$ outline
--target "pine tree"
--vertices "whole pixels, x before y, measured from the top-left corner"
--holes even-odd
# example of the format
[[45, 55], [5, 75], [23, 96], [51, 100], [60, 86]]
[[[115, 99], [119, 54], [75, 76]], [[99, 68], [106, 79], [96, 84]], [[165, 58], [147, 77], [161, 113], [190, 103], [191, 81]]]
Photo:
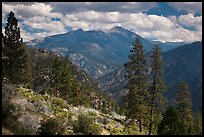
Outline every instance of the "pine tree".
[[[50, 93], [49, 88], [50, 90], [50, 85], [52, 80], [51, 76], [52, 64], [54, 62], [51, 63], [46, 59], [40, 57], [36, 58], [35, 59], [35, 55], [31, 55], [33, 56], [32, 61], [34, 64], [33, 66], [32, 64], [33, 69], [32, 78], [33, 78], [32, 80], [33, 88], [34, 90], [39, 92], [40, 94], [44, 94], [46, 90], [46, 93]], [[41, 53], [37, 52], [38, 55], [43, 54]], [[53, 61], [53, 59], [48, 59], [51, 60]], [[33, 54], [32, 52], [31, 54]]]
[[189, 88], [187, 82], [185, 81], [181, 81], [179, 85], [179, 91], [177, 96], [175, 100], [176, 106], [177, 104], [177, 109], [179, 113], [180, 118], [182, 121], [184, 125], [186, 135], [190, 127], [192, 127], [193, 113], [192, 108], [191, 93], [189, 92]]
[[23, 44], [22, 39], [20, 36], [20, 29], [18, 26], [18, 21], [15, 17], [13, 12], [11, 11], [8, 17], [5, 29], [5, 36], [3, 37], [3, 41], [4, 45], [2, 48], [3, 53], [2, 64], [2, 68], [3, 77], [6, 77], [10, 82], [15, 83], [22, 83], [24, 80], [28, 78], [26, 73], [26, 69], [25, 69], [28, 65], [28, 60], [27, 55], [24, 48]]
[[140, 133], [141, 131], [142, 133], [142, 126], [143, 122], [146, 117], [147, 111], [147, 105], [146, 101], [147, 87], [146, 82], [147, 84], [147, 75], [146, 62], [144, 53], [143, 46], [139, 38], [136, 38], [136, 39], [131, 50], [130, 51], [131, 53], [129, 57], [130, 61], [126, 64], [125, 65], [128, 75], [127, 74], [128, 82], [126, 88], [129, 89], [128, 97], [128, 118], [130, 118], [133, 120], [138, 120], [139, 122]]
[[78, 105], [82, 105], [83, 103], [83, 97], [79, 86], [76, 80], [77, 79], [73, 79], [73, 80], [70, 93], [69, 95], [70, 97], [69, 96], [70, 103], [76, 106]]
[[194, 120], [192, 128], [194, 128], [192, 130], [194, 131], [190, 134], [197, 135], [202, 135], [202, 111], [200, 111], [196, 113], [194, 117], [195, 117]]
[[52, 78], [53, 80], [51, 85], [54, 89], [54, 93], [57, 96], [62, 96], [66, 99], [68, 100], [68, 95], [70, 94], [72, 85], [72, 79], [73, 79], [71, 75], [69, 63], [68, 65], [68, 61], [69, 61], [66, 57], [63, 61], [61, 60], [59, 59], [61, 58], [56, 57], [55, 61], [54, 59], [54, 64], [52, 70]]
[[150, 78], [151, 76], [149, 92], [150, 98], [149, 97], [150, 109], [150, 119], [149, 130], [149, 134], [150, 136], [152, 132], [152, 128], [154, 124], [154, 121], [158, 121], [158, 119], [156, 120], [154, 119], [160, 115], [164, 108], [164, 104], [166, 100], [165, 99], [163, 95], [163, 92], [166, 91], [166, 85], [164, 84], [163, 71], [162, 67], [163, 63], [161, 55], [161, 50], [158, 44], [155, 44], [152, 51], [151, 62], [151, 69]]
[[179, 118], [178, 113], [174, 107], [172, 106], [170, 106], [166, 111], [163, 116], [163, 118], [160, 123], [158, 127], [157, 133], [159, 134], [157, 135], [182, 135], [183, 133], [183, 127], [182, 123]]

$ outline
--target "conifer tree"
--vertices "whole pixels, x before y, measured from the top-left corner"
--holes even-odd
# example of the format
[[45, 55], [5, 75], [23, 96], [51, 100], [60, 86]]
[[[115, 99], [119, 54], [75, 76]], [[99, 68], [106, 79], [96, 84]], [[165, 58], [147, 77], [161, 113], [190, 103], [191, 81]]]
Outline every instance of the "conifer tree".
[[139, 38], [136, 38], [136, 39], [131, 50], [130, 51], [131, 53], [129, 57], [130, 61], [126, 64], [125, 65], [127, 72], [128, 83], [127, 83], [126, 87], [129, 91], [127, 99], [128, 101], [128, 115], [127, 117], [133, 119], [131, 120], [135, 120], [139, 121], [139, 128], [141, 133], [142, 131], [142, 126], [143, 122], [146, 117], [147, 111], [147, 104], [146, 100], [147, 88], [147, 75], [146, 62], [144, 53], [143, 46]]
[[61, 95], [62, 96], [66, 99], [68, 99], [68, 95], [70, 91], [71, 92], [72, 83], [72, 79], [73, 79], [70, 72], [70, 67], [68, 63], [68, 59], [66, 58], [62, 61], [63, 60], [59, 60], [61, 59], [57, 57], [54, 62], [54, 64], [52, 70], [52, 78], [53, 80], [51, 85], [54, 89], [55, 95], [57, 96]]
[[189, 91], [189, 89], [188, 85], [186, 81], [181, 81], [179, 85], [179, 91], [177, 96], [175, 100], [176, 106], [177, 104], [177, 109], [179, 113], [180, 118], [182, 121], [184, 125], [185, 132], [187, 135], [187, 131], [192, 127], [193, 115], [192, 107], [191, 94]]
[[200, 112], [196, 112], [194, 117], [193, 124], [192, 128], [194, 128], [192, 130], [194, 131], [190, 134], [197, 135], [202, 135], [202, 111], [198, 111]]
[[70, 93], [69, 94], [69, 99], [72, 104], [76, 106], [78, 105], [82, 105], [83, 103], [83, 97], [79, 86], [76, 80], [74, 78], [73, 80]]
[[164, 82], [162, 65], [163, 65], [162, 57], [161, 54], [161, 50], [158, 44], [155, 44], [152, 51], [151, 62], [151, 66], [150, 81], [149, 94], [150, 112], [150, 119], [149, 130], [149, 134], [150, 136], [152, 132], [152, 128], [154, 124], [154, 120], [155, 121], [158, 121], [158, 119], [156, 120], [156, 116], [157, 117], [160, 115], [164, 108], [164, 104], [166, 100], [163, 95], [163, 91], [164, 93], [166, 90], [166, 86]]
[[18, 21], [15, 17], [13, 12], [11, 11], [8, 17], [5, 29], [5, 35], [3, 39], [4, 46], [2, 48], [3, 53], [2, 64], [2, 69], [3, 77], [6, 77], [10, 82], [15, 83], [20, 83], [24, 82], [24, 80], [28, 78], [26, 73], [27, 73], [25, 68], [28, 66], [28, 60], [27, 55], [24, 48], [21, 36], [20, 35], [20, 29], [18, 26]]
[[166, 111], [163, 116], [163, 118], [160, 123], [158, 127], [157, 133], [159, 134], [157, 135], [182, 135], [183, 133], [183, 127], [182, 123], [179, 118], [178, 113], [174, 107], [172, 106], [170, 106]]

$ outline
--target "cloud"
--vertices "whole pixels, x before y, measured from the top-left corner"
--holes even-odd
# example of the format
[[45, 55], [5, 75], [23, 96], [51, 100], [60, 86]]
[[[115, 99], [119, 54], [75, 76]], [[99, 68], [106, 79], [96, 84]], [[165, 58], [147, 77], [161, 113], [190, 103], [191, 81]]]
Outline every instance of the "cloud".
[[65, 31], [65, 27], [64, 24], [59, 21], [52, 21], [52, 18], [51, 17], [39, 16], [35, 16], [37, 17], [30, 18], [24, 21], [24, 25], [25, 24], [33, 28], [34, 29], [42, 29], [46, 31], [53, 31], [57, 33], [58, 32], [63, 32]]
[[[4, 24], [6, 23], [6, 19], [8, 15], [8, 12], [12, 11], [15, 13], [15, 17], [19, 20], [19, 25], [21, 29], [21, 35], [24, 39], [24, 41], [27, 41], [36, 38], [58, 34], [65, 32], [65, 26], [59, 21], [53, 21], [52, 18], [61, 18], [64, 16], [60, 13], [52, 12], [52, 8], [49, 4], [45, 3], [38, 3], [34, 2], [36, 3], [15, 3], [17, 4], [11, 3], [2, 3], [2, 24]], [[29, 31], [30, 30], [34, 30], [35, 29], [40, 29], [44, 30], [42, 32], [32, 33]], [[29, 30], [26, 29], [26, 25], [25, 27], [26, 24], [29, 28]]]
[[117, 11], [131, 13], [135, 12], [139, 12], [144, 11], [155, 6], [157, 4], [154, 2], [50, 2], [52, 3], [48, 3], [53, 7], [52, 11], [55, 12], [67, 13], [78, 12], [90, 11], [105, 12], [113, 12]]
[[[191, 14], [184, 16], [180, 16], [179, 18], [173, 17], [174, 16], [168, 18], [166, 17], [154, 15], [148, 15], [141, 13], [131, 13], [109, 12], [103, 12], [87, 11], [85, 12], [81, 12], [73, 13], [70, 15], [65, 15], [65, 16], [62, 20], [62, 21], [65, 25], [69, 25], [73, 27], [74, 30], [81, 28], [85, 30], [99, 29], [104, 31], [108, 31], [109, 30], [113, 27], [119, 25], [122, 27], [126, 28], [146, 38], [151, 38], [156, 39], [162, 41], [192, 41], [201, 40], [202, 38], [202, 22], [201, 17], [194, 17], [195, 16]], [[183, 28], [180, 24], [184, 24], [188, 25], [187, 19], [189, 18], [190, 20], [193, 18], [194, 26], [196, 26], [199, 28], [195, 31], [191, 31]], [[83, 15], [88, 15], [86, 16]]]
[[38, 3], [31, 3], [26, 5], [25, 6], [23, 2], [21, 5], [20, 3], [15, 4], [17, 5], [9, 4], [2, 3], [2, 14], [4, 15], [9, 11], [13, 11], [17, 16], [15, 17], [19, 17], [25, 19], [31, 18], [35, 16], [42, 16], [57, 17], [61, 18], [62, 16], [62, 14], [60, 13], [51, 12], [52, 8], [49, 4], [44, 3], [40, 3], [36, 2]]
[[[108, 3], [104, 2], [96, 3], [89, 2], [81, 3], [76, 3], [72, 2], [66, 3], [57, 2], [55, 3], [37, 3], [21, 4], [23, 3], [12, 4], [2, 3], [2, 23], [6, 21], [6, 15], [8, 11], [14, 11], [17, 18], [22, 20], [19, 22], [22, 32], [22, 37], [26, 40], [63, 33], [67, 32], [66, 28], [70, 27], [74, 30], [82, 28], [84, 30], [102, 30], [106, 32], [115, 26], [120, 26], [135, 32], [145, 38], [149, 38], [158, 40], [163, 41], [194, 41], [202, 39], [202, 17], [195, 17], [193, 14], [183, 15], [179, 17], [172, 16], [168, 17], [159, 16], [155, 15], [150, 15], [144, 14], [140, 12], [132, 12], [134, 8], [136, 11], [140, 11], [142, 7], [151, 7], [153, 3], [148, 4], [140, 2], [129, 2], [123, 3], [119, 2], [115, 3]], [[183, 26], [192, 26], [196, 27], [196, 30], [189, 30]], [[57, 18], [57, 20], [53, 20], [53, 18]], [[40, 31], [33, 31], [35, 30], [42, 30]]]
[[191, 13], [190, 13], [186, 15], [180, 15], [182, 16], [178, 17], [178, 23], [180, 23], [182, 25], [189, 26], [193, 26], [198, 30], [202, 31], [202, 16], [196, 17]]

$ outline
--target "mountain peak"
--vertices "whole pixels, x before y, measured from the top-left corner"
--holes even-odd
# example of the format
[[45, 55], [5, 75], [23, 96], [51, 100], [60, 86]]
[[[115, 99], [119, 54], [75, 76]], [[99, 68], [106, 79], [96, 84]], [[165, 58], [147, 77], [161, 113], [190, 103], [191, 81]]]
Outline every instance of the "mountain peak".
[[111, 28], [110, 32], [127, 32], [128, 31], [129, 33], [129, 30], [126, 29], [118, 26], [114, 26], [116, 27]]
[[81, 29], [76, 30], [76, 32], [84, 32], [84, 30], [80, 28]]
[[123, 28], [119, 26], [115, 26], [111, 29], [123, 29]]
[[189, 13], [185, 10], [178, 10], [175, 8], [171, 6], [166, 2], [157, 2], [157, 6], [152, 8], [145, 12], [143, 13], [149, 14], [147, 15], [153, 14], [161, 16], [161, 15], [166, 16], [178, 16], [187, 14]]
[[115, 27], [111, 28], [111, 30], [120, 30], [124, 29], [124, 28], [117, 26], [113, 26]]

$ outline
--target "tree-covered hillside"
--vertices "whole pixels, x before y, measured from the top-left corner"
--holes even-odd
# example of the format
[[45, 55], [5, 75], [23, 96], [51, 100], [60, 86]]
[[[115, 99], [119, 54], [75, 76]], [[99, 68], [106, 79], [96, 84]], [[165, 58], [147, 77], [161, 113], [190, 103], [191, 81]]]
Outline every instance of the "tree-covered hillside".
[[[163, 53], [164, 67], [164, 74], [165, 82], [167, 85], [167, 92], [165, 93], [165, 97], [170, 100], [168, 101], [172, 104], [174, 99], [175, 99], [177, 91], [177, 86], [180, 80], [185, 80], [188, 82], [190, 89], [191, 95], [192, 93], [193, 109], [194, 111], [201, 110], [202, 106], [202, 78], [202, 41], [200, 42], [196, 42], [182, 46], [167, 52]], [[115, 71], [103, 76], [104, 77], [99, 78], [98, 81], [104, 91], [109, 93], [112, 94], [114, 98], [120, 102], [121, 98], [119, 97], [126, 95], [126, 91], [124, 88], [125, 84], [127, 81], [125, 77], [125, 72], [124, 68], [120, 68]], [[147, 53], [146, 56], [148, 62], [150, 55], [151, 57], [150, 53]]]

